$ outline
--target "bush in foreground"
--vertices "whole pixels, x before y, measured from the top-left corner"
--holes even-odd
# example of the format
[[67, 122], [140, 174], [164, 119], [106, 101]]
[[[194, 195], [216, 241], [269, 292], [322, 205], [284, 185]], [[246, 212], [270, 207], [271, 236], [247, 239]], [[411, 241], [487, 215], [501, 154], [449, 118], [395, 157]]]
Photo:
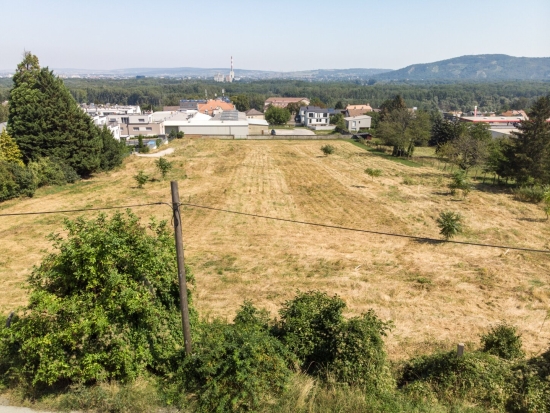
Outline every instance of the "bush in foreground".
[[183, 368], [178, 376], [187, 391], [196, 394], [197, 410], [201, 412], [256, 411], [271, 398], [281, 395], [286, 389], [292, 375], [291, 368], [295, 362], [295, 358], [277, 339], [270, 335], [262, 313], [253, 308], [250, 304], [245, 304], [237, 315], [233, 324], [217, 321], [204, 325], [192, 356], [185, 359]]
[[140, 224], [139, 219], [129, 211], [115, 214], [110, 220], [103, 214], [92, 220], [78, 219], [65, 221], [66, 236], [50, 235], [56, 251], [45, 257], [40, 266], [34, 269], [29, 279], [31, 292], [28, 306], [17, 313], [9, 328], [0, 327], [0, 381], [6, 384], [26, 384], [35, 388], [74, 383], [92, 383], [110, 380], [131, 381], [152, 371], [162, 375], [174, 370], [179, 362], [176, 358], [183, 342], [179, 309], [179, 295], [173, 238], [165, 223], [151, 222], [148, 229]]

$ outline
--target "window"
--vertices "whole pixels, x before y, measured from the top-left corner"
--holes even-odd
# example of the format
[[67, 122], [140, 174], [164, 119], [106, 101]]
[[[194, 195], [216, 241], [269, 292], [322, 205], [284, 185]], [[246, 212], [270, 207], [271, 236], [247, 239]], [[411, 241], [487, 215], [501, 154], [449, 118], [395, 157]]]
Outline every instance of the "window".
[[145, 122], [145, 119], [141, 119], [140, 117], [139, 122]]
[[152, 127], [146, 127], [147, 132], [148, 131], [152, 131]]
[[313, 113], [309, 113], [309, 117], [312, 118], [314, 117], [314, 114]]
[[134, 132], [135, 131], [139, 131], [139, 127], [133, 127]]

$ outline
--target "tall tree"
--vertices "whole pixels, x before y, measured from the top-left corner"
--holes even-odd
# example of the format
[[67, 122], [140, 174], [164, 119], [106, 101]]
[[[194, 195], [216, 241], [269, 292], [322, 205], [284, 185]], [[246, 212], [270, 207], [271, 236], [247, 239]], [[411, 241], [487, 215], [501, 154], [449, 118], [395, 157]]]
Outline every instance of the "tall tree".
[[455, 140], [465, 132], [466, 124], [457, 120], [445, 120], [438, 111], [434, 116], [432, 120], [431, 136], [430, 139], [429, 144], [436, 147], [437, 152], [441, 146], [448, 142]]
[[379, 124], [377, 130], [377, 135], [388, 145], [393, 146], [393, 156], [412, 156], [416, 146], [426, 144], [429, 137], [430, 125], [429, 116], [426, 112], [420, 111], [412, 112], [405, 108], [398, 108], [388, 113], [385, 117]]
[[248, 111], [250, 108], [250, 102], [248, 96], [245, 94], [240, 94], [235, 96], [231, 97], [231, 100], [235, 106], [238, 111], [243, 112]]
[[15, 139], [23, 154], [23, 158], [26, 163], [41, 157], [55, 157], [65, 162], [82, 176], [88, 175], [98, 170], [101, 165], [101, 157], [103, 146], [99, 128], [94, 125], [90, 117], [80, 109], [61, 79], [57, 78], [48, 68], [40, 68], [38, 58], [29, 52], [25, 52], [23, 60], [18, 66], [13, 79], [14, 85], [10, 95], [9, 108], [8, 133]]
[[515, 137], [504, 150], [504, 156], [505, 160], [499, 169], [500, 176], [509, 176], [515, 178], [519, 184], [535, 183], [542, 184], [550, 184], [550, 124], [548, 121], [550, 118], [550, 96], [540, 98], [534, 103], [529, 112], [529, 119], [521, 122], [518, 126], [518, 132], [514, 133]]
[[393, 99], [389, 99], [383, 102], [380, 106], [380, 121], [384, 120], [394, 111], [400, 109], [406, 109], [407, 107], [404, 100], [400, 95], [396, 95]]

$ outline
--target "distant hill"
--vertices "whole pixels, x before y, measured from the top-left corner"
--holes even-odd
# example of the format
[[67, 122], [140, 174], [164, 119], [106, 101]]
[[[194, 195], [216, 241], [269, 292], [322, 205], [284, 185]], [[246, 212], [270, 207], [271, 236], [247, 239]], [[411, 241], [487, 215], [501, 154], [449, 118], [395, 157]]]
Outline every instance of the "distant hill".
[[516, 57], [500, 54], [488, 54], [484, 55], [468, 55], [426, 64], [414, 64], [401, 69], [372, 76], [377, 80], [418, 81], [425, 80], [454, 81], [458, 80], [473, 81], [527, 80], [550, 80], [550, 57], [538, 58]]

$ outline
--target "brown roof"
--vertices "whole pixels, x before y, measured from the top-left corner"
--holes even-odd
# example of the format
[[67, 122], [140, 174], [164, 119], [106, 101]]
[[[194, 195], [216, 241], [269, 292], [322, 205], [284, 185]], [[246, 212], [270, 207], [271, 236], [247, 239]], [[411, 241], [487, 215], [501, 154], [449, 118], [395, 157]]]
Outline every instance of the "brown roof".
[[231, 103], [227, 103], [223, 101], [219, 100], [209, 100], [205, 103], [198, 105], [198, 111], [201, 113], [205, 113], [212, 114], [213, 111], [218, 109], [224, 111], [235, 110], [235, 106]]
[[255, 109], [251, 109], [247, 111], [244, 113], [247, 115], [263, 115], [263, 113]]
[[369, 105], [371, 104], [368, 104], [364, 105], [348, 105], [346, 108], [346, 110], [363, 110], [366, 112], [370, 112], [374, 109]]
[[352, 117], [356, 116], [363, 115], [368, 112], [372, 112], [372, 108], [371, 110], [359, 109], [347, 109], [346, 112], [348, 113], [348, 117]]
[[288, 104], [293, 103], [298, 103], [305, 102], [306, 106], [311, 101], [307, 98], [303, 97], [271, 97], [266, 100], [264, 106], [266, 107], [272, 105], [272, 106], [281, 107], [285, 108]]

